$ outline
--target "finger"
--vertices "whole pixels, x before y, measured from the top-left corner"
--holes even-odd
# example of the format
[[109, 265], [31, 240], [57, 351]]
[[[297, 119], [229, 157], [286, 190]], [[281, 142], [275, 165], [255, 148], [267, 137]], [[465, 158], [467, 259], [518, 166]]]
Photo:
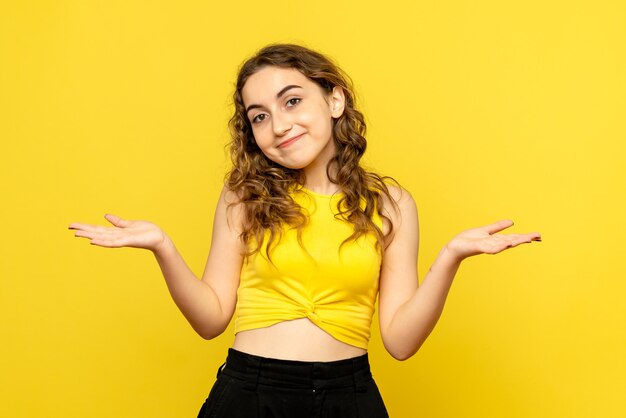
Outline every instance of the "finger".
[[510, 248], [515, 247], [521, 244], [528, 243], [532, 242], [531, 241], [530, 237], [525, 236], [521, 235], [523, 236], [516, 237], [511, 239], [510, 246], [509, 245]]
[[96, 227], [95, 225], [81, 223], [73, 222], [75, 223], [71, 223], [68, 227], [68, 229], [75, 229], [88, 230], [92, 229]]
[[90, 240], [90, 244], [110, 248], [118, 248], [124, 246], [124, 245], [119, 238], [113, 239], [98, 238], [94, 238]]
[[512, 220], [502, 220], [492, 224], [482, 227], [482, 229], [491, 235], [510, 227], [514, 224]]
[[115, 215], [111, 214], [105, 214], [104, 216], [109, 222], [118, 227], [127, 227], [130, 225], [130, 221], [121, 218]]
[[540, 242], [542, 241], [541, 234], [537, 232], [533, 232], [533, 233], [524, 234], [524, 235], [530, 242], [535, 241]]
[[69, 225], [68, 229], [73, 230], [80, 230], [92, 232], [106, 233], [114, 229], [111, 227], [107, 227], [100, 225], [85, 224], [77, 223], [73, 223]]
[[81, 230], [77, 230], [74, 235], [75, 237], [79, 237], [91, 239], [100, 238], [104, 238], [106, 234], [103, 234], [103, 233], [99, 231]]
[[84, 229], [75, 229], [75, 237], [82, 237], [92, 239], [96, 238], [101, 239], [114, 239], [120, 236], [122, 230], [118, 228], [114, 227], [104, 227], [96, 226], [96, 227]]
[[540, 235], [537, 240], [537, 234], [533, 233], [534, 234], [522, 234], [508, 235], [509, 238], [508, 242], [509, 244], [507, 248], [512, 248], [522, 244], [528, 243], [539, 240], [540, 242]]
[[522, 234], [511, 234], [499, 235], [497, 236], [509, 237], [515, 240], [521, 240], [521, 242], [541, 241], [541, 234], [537, 232], [532, 232], [534, 233]]
[[77, 230], [74, 234], [75, 237], [81, 237], [91, 239], [92, 237], [92, 233], [82, 230]]

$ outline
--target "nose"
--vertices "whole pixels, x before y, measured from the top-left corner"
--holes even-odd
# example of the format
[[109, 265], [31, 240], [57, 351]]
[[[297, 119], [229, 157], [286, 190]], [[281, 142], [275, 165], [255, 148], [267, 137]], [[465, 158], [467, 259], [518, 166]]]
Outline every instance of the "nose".
[[285, 114], [281, 112], [276, 112], [273, 116], [272, 121], [272, 125], [274, 133], [278, 136], [282, 136], [286, 134], [292, 127], [292, 123], [289, 115]]

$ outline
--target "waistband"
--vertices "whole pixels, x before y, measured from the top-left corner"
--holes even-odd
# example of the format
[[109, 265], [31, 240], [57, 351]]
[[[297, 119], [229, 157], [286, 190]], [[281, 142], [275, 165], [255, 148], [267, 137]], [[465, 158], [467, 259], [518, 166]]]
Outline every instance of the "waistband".
[[296, 388], [317, 389], [325, 389], [354, 386], [358, 388], [364, 387], [366, 383], [372, 380], [369, 362], [368, 354], [349, 359], [327, 362], [313, 362], [267, 358], [245, 353], [229, 348], [226, 363], [220, 368], [220, 372], [228, 376], [245, 381], [250, 386], [256, 387], [258, 384]]

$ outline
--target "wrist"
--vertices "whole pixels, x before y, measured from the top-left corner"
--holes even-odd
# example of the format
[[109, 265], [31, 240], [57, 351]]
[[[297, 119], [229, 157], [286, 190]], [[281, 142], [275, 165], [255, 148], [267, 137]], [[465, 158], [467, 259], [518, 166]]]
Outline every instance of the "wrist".
[[155, 256], [160, 257], [164, 256], [174, 248], [174, 244], [169, 237], [165, 232], [161, 231], [162, 235], [161, 241], [154, 246], [151, 250]]
[[440, 255], [443, 259], [453, 264], [460, 264], [468, 256], [464, 256], [454, 249], [454, 248], [449, 241], [443, 248]]

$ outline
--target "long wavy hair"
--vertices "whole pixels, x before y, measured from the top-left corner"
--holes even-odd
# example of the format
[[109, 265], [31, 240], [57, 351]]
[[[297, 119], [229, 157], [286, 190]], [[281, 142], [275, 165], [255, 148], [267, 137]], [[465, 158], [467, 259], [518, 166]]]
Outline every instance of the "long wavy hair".
[[[329, 180], [338, 185], [343, 194], [337, 205], [336, 216], [354, 225], [354, 232], [341, 245], [371, 232], [377, 238], [376, 247], [382, 256], [388, 238], [394, 229], [391, 219], [383, 213], [382, 195], [386, 196], [397, 211], [397, 206], [389, 191], [385, 181], [390, 180], [397, 184], [394, 179], [367, 171], [359, 165], [366, 148], [366, 126], [363, 115], [355, 107], [355, 97], [350, 77], [324, 55], [299, 45], [289, 44], [273, 44], [263, 48], [241, 65], [233, 97], [234, 113], [229, 122], [231, 136], [230, 151], [233, 167], [226, 175], [226, 186], [238, 196], [239, 201], [230, 204], [243, 203], [245, 223], [240, 237], [246, 244], [255, 243], [248, 249], [247, 258], [261, 250], [267, 230], [269, 234], [265, 253], [271, 261], [270, 249], [279, 242], [284, 225], [297, 228], [298, 241], [302, 247], [301, 233], [308, 220], [290, 194], [294, 187], [301, 188], [304, 184], [304, 176], [300, 170], [283, 167], [266, 157], [256, 144], [250, 122], [247, 117], [241, 91], [249, 77], [264, 67], [271, 66], [296, 69], [319, 86], [329, 95], [336, 85], [343, 89], [345, 96], [345, 108], [341, 117], [333, 119], [332, 136], [338, 151], [325, 167]], [[375, 211], [389, 227], [386, 235], [372, 220]]]

